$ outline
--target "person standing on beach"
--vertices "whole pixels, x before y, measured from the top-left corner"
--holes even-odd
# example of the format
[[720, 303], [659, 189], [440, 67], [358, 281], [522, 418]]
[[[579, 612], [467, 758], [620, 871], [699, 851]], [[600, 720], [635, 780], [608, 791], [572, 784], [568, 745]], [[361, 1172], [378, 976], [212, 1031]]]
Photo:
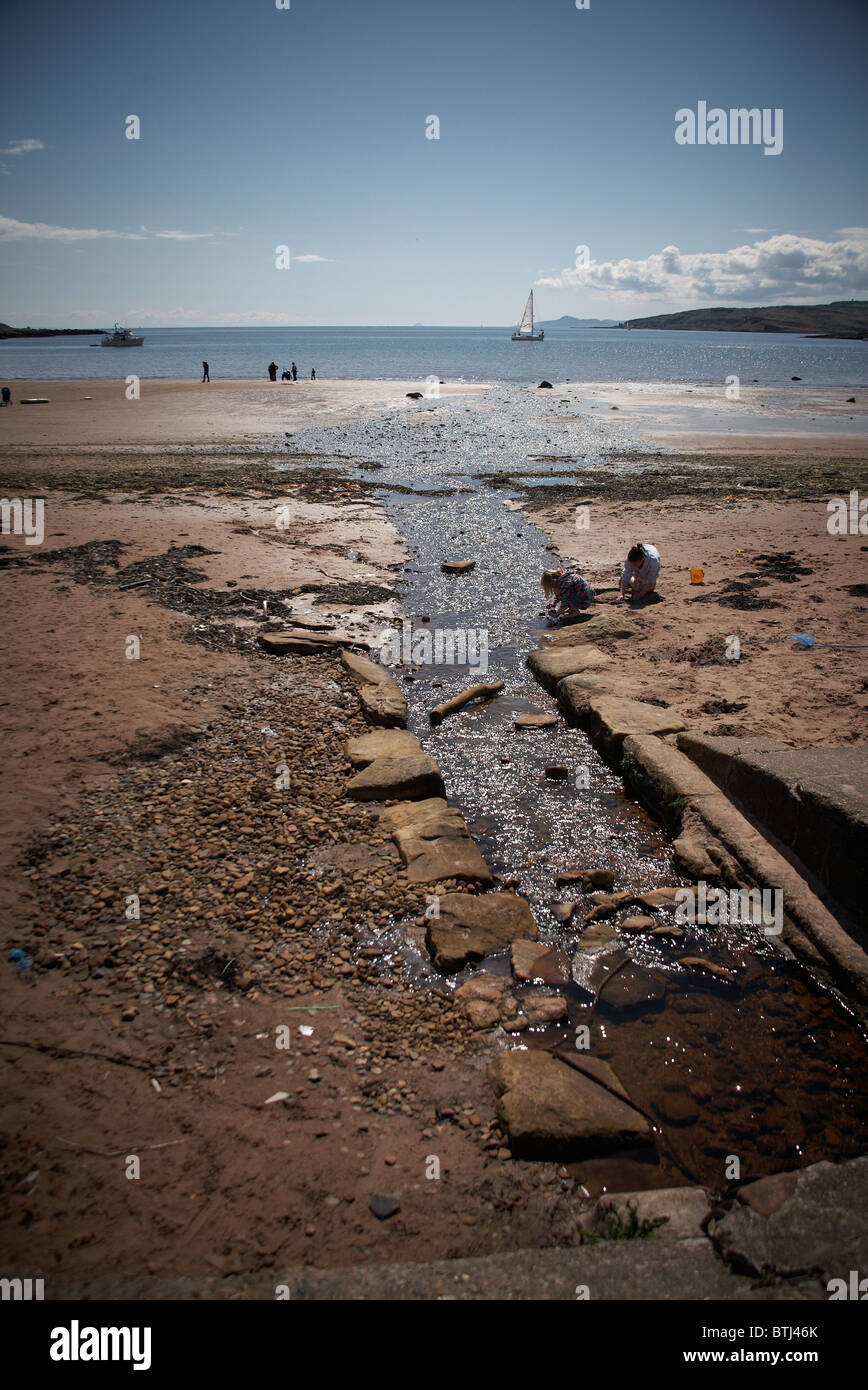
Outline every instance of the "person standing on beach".
[[316, 380], [316, 372], [314, 368], [312, 368], [311, 371], [311, 380], [314, 381]]
[[202, 382], [210, 382], [210, 378], [209, 363], [203, 360], [202, 364], [203, 370]]
[[2, 386], [2, 406], [6, 406], [11, 405], [11, 389], [7, 386]]
[[269, 380], [276, 383], [278, 367], [276, 363], [272, 361], [268, 368]]
[[297, 380], [297, 367], [294, 361], [291, 364], [292, 379], [295, 381]]
[[626, 601], [633, 601], [646, 596], [654, 590], [661, 570], [661, 563], [659, 553], [656, 547], [648, 543], [637, 543], [629, 550], [626, 562], [622, 571], [620, 583], [620, 598]]

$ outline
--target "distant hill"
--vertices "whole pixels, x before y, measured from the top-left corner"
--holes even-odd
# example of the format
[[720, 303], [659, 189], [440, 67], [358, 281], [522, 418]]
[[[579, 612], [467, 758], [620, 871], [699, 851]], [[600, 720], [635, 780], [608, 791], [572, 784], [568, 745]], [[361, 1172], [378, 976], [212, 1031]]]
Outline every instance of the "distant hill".
[[595, 318], [583, 319], [565, 315], [558, 319], [547, 321], [535, 321], [535, 327], [544, 329], [559, 328], [611, 327], [617, 326], [617, 320], [604, 320]]
[[15, 328], [0, 322], [0, 339], [17, 338], [21, 337], [26, 338], [64, 336], [76, 335], [93, 336], [105, 334], [108, 330], [100, 329], [51, 329]]
[[868, 338], [868, 301], [850, 300], [817, 305], [789, 305], [754, 308], [709, 308], [628, 320], [621, 326], [633, 329], [677, 329], [701, 331], [758, 332], [784, 332], [820, 337], [859, 339]]

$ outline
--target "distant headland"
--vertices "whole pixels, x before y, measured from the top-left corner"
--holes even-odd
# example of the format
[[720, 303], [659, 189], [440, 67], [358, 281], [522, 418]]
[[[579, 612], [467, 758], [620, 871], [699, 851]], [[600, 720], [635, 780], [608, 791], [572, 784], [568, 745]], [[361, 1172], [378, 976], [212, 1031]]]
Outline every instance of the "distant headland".
[[94, 336], [106, 334], [107, 330], [103, 329], [65, 329], [33, 328], [29, 327], [21, 328], [16, 328], [4, 323], [0, 323], [0, 339], [19, 338], [33, 338], [63, 336]]
[[787, 305], [753, 308], [709, 308], [628, 320], [617, 325], [623, 328], [707, 331], [795, 333], [818, 338], [868, 339], [868, 301], [851, 300], [815, 305]]

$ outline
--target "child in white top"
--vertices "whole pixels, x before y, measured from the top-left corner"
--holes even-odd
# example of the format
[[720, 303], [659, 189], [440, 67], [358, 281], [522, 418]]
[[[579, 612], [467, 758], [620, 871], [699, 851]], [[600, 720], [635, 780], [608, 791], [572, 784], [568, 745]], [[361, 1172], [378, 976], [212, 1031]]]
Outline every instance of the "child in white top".
[[629, 602], [643, 597], [654, 590], [661, 570], [661, 563], [658, 550], [654, 545], [647, 543], [638, 543], [630, 548], [621, 576], [620, 587], [620, 597]]

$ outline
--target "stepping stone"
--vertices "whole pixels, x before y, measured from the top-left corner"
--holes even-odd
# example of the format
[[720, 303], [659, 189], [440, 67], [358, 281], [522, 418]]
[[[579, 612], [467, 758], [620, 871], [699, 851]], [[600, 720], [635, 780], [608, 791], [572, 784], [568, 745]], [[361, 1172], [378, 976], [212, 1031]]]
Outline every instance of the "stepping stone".
[[411, 883], [435, 883], [447, 879], [460, 879], [483, 883], [492, 883], [492, 877], [479, 849], [470, 834], [463, 816], [457, 808], [449, 808], [443, 802], [443, 808], [402, 824], [392, 830], [392, 838], [397, 846]]
[[618, 1017], [637, 1017], [645, 1013], [660, 1010], [664, 1006], [667, 984], [631, 960], [606, 983], [614, 967], [608, 959], [601, 959], [595, 966], [590, 978], [590, 984], [597, 994], [599, 1011]]
[[565, 1063], [560, 1057], [543, 1051], [514, 1051], [501, 1054], [489, 1067], [488, 1074], [497, 1099], [496, 1110], [515, 1157], [549, 1160], [564, 1160], [597, 1157], [622, 1149], [653, 1143], [650, 1124], [630, 1104], [607, 1091], [583, 1072]]
[[553, 694], [559, 682], [569, 676], [589, 671], [594, 671], [612, 664], [612, 658], [601, 649], [592, 645], [573, 645], [562, 648], [546, 648], [533, 651], [528, 658], [528, 665], [536, 678], [545, 689]]
[[360, 686], [357, 693], [364, 717], [371, 724], [388, 727], [406, 727], [407, 719], [407, 704], [403, 693], [395, 682], [388, 678], [375, 684], [365, 684]]
[[541, 947], [539, 943], [528, 939], [519, 939], [512, 942], [511, 949], [511, 964], [513, 974], [518, 981], [540, 980], [544, 983], [552, 985], [569, 982], [570, 976], [568, 957], [556, 947]]
[[389, 807], [380, 814], [378, 823], [389, 833], [426, 818], [434, 813], [445, 812], [448, 808], [444, 797], [432, 797], [424, 800], [400, 803], [393, 807]]
[[343, 649], [340, 654], [341, 663], [358, 685], [374, 684], [390, 682], [391, 678], [383, 668], [372, 660], [359, 654]]
[[581, 721], [587, 728], [592, 738], [599, 741], [607, 753], [618, 754], [625, 737], [632, 735], [649, 735], [660, 736], [681, 731], [686, 727], [681, 718], [668, 709], [627, 698], [605, 694], [596, 694], [589, 697], [586, 710]]
[[439, 971], [446, 973], [457, 971], [470, 961], [482, 959], [486, 955], [507, 945], [518, 938], [537, 939], [537, 928], [527, 901], [511, 893], [496, 893], [477, 895], [461, 893], [447, 893], [440, 898], [440, 916], [429, 923], [426, 934], [426, 944]]
[[601, 675], [595, 674], [591, 671], [584, 671], [567, 676], [557, 682], [556, 693], [559, 706], [566, 714], [577, 720], [591, 695], [608, 693], [612, 685], [612, 676], [608, 673]]
[[389, 800], [395, 798], [420, 799], [441, 793], [445, 790], [438, 765], [434, 759], [422, 752], [399, 755], [389, 755], [377, 757], [347, 782], [347, 794], [357, 800]]
[[517, 715], [514, 721], [514, 728], [518, 729], [551, 727], [557, 725], [560, 721], [558, 715], [553, 713], [543, 713], [537, 714], [527, 713]]
[[347, 757], [354, 767], [363, 768], [378, 758], [384, 756], [399, 756], [416, 753], [422, 753], [422, 745], [416, 736], [404, 729], [376, 729], [368, 733], [348, 740], [346, 746]]

